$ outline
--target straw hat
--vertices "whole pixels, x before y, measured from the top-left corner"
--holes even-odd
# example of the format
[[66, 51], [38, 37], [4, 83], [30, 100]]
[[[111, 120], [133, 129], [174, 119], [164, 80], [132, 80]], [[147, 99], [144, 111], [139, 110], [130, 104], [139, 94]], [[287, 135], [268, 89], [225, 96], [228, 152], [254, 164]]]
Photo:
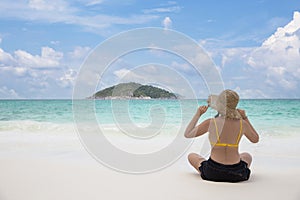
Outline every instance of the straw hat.
[[216, 110], [222, 115], [220, 116], [225, 116], [225, 118], [232, 119], [240, 119], [242, 118], [240, 114], [236, 108], [239, 101], [239, 97], [237, 93], [235, 91], [227, 89], [228, 90], [225, 90], [218, 95], [216, 102]]

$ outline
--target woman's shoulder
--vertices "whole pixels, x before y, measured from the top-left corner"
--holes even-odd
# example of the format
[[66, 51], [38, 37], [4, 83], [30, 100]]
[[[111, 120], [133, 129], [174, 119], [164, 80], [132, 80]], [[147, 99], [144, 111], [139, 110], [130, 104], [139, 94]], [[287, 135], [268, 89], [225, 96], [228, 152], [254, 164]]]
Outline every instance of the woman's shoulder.
[[211, 123], [213, 123], [212, 119], [214, 118], [209, 118], [205, 120], [200, 124], [203, 126], [205, 126], [210, 127], [211, 125]]
[[248, 124], [246, 120], [242, 119], [241, 119], [243, 127], [246, 126], [248, 126]]

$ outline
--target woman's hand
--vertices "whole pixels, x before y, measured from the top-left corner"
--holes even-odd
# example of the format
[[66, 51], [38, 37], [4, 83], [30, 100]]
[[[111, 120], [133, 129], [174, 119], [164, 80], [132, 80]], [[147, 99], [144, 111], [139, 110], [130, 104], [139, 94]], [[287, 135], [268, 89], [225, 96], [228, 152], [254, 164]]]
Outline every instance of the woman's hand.
[[245, 110], [239, 109], [237, 109], [237, 110], [240, 114], [242, 118], [242, 119], [246, 119], [247, 118]]
[[201, 115], [200, 116], [206, 112], [208, 108], [208, 106], [200, 106], [197, 111], [197, 114]]

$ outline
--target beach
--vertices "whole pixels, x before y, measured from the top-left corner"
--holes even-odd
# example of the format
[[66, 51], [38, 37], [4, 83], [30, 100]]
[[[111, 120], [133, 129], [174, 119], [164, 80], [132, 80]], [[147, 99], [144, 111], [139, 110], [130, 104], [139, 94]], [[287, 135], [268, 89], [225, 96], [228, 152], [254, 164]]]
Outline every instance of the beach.
[[[300, 138], [262, 138], [261, 144], [252, 146], [244, 140], [243, 150], [247, 150], [253, 154], [254, 159], [251, 169], [252, 173], [249, 181], [240, 183], [220, 183], [204, 181], [188, 164], [186, 157], [187, 153], [198, 149], [199, 144], [203, 142], [201, 138], [196, 140], [186, 154], [170, 166], [154, 173], [136, 175], [117, 172], [104, 166], [92, 158], [81, 145], [76, 134], [63, 137], [57, 135], [45, 137], [34, 135], [42, 138], [34, 140], [26, 140], [22, 133], [15, 134], [13, 138], [1, 133], [0, 175], [0, 196], [2, 200], [68, 199], [141, 199], [197, 199], [201, 198], [218, 199], [241, 199], [268, 199], [277, 200], [281, 199], [298, 200], [300, 196], [299, 186], [300, 176], [300, 160], [298, 155]], [[287, 149], [291, 155], [284, 155]]]
[[[240, 145], [240, 152], [247, 151], [253, 155], [253, 162], [251, 168], [251, 175], [249, 181], [238, 183], [220, 183], [204, 181], [188, 163], [187, 158], [188, 153], [206, 151], [205, 145], [208, 139], [204, 136], [197, 138], [193, 141], [192, 145], [188, 147], [181, 157], [168, 166], [150, 173], [135, 174], [122, 172], [110, 168], [97, 161], [85, 148], [76, 131], [75, 125], [69, 122], [61, 124], [47, 121], [42, 122], [21, 120], [2, 120], [0, 126], [0, 200], [37, 200], [70, 199], [74, 200], [89, 199], [142, 199], [151, 200], [170, 199], [175, 200], [188, 199], [226, 199], [230, 200], [241, 199], [270, 199], [275, 200], [279, 199], [296, 200], [300, 199], [299, 183], [300, 179], [300, 159], [299, 155], [300, 149], [300, 137], [297, 125], [278, 129], [277, 124], [273, 125], [277, 128], [259, 126], [261, 122], [257, 122], [260, 135], [260, 143], [253, 144], [243, 138]], [[163, 135], [159, 140], [164, 145], [171, 138]], [[148, 152], [152, 144], [144, 145], [142, 151]], [[109, 132], [117, 132], [116, 129], [108, 128]], [[110, 140], [118, 139], [117, 133]], [[153, 149], [157, 148], [153, 144]]]

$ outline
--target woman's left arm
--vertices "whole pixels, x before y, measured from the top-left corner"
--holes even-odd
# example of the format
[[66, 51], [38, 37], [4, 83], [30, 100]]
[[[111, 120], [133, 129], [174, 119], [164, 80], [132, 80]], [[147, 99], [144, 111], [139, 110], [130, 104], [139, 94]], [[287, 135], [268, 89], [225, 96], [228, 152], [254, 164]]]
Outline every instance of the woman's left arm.
[[186, 138], [190, 138], [197, 137], [207, 132], [209, 126], [210, 120], [206, 120], [199, 125], [197, 127], [196, 124], [201, 116], [203, 114], [207, 111], [208, 107], [209, 106], [200, 106], [197, 111], [196, 113], [188, 125], [185, 131], [184, 135]]

